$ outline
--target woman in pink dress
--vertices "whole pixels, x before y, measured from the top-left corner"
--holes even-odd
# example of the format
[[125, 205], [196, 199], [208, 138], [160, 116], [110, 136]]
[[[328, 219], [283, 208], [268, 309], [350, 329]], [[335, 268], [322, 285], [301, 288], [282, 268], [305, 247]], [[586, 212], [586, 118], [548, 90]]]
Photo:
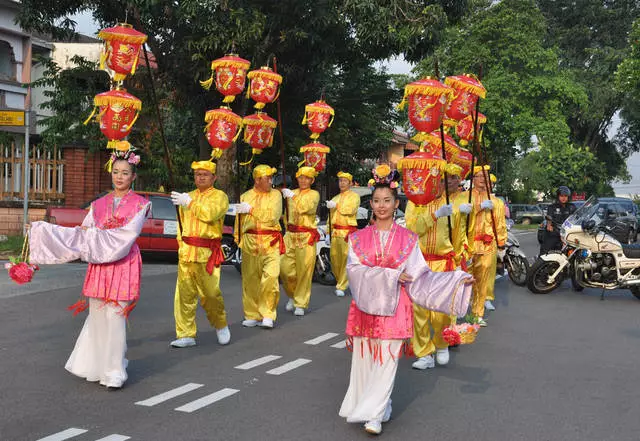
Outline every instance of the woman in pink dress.
[[379, 434], [382, 430], [382, 424], [391, 418], [391, 397], [399, 358], [406, 349], [413, 332], [412, 301], [426, 308], [460, 316], [465, 315], [471, 292], [472, 276], [462, 271], [435, 273], [430, 271], [420, 251], [416, 234], [394, 223], [394, 213], [398, 206], [397, 189], [398, 184], [393, 180], [394, 173], [386, 166], [380, 166], [374, 171], [375, 183], [371, 203], [375, 220], [372, 225], [350, 235], [347, 268], [350, 288], [353, 296], [348, 315], [346, 331], [352, 352], [352, 361], [349, 387], [339, 412], [348, 422], [365, 423], [364, 428], [368, 433]]
[[83, 298], [69, 309], [75, 309], [74, 315], [88, 307], [89, 312], [74, 348], [65, 366], [68, 371], [91, 382], [97, 382], [109, 388], [121, 388], [127, 378], [126, 341], [126, 319], [138, 300], [140, 291], [141, 263], [140, 251], [135, 242], [146, 219], [149, 207], [148, 201], [131, 190], [131, 186], [136, 177], [135, 168], [140, 159], [132, 150], [116, 152], [112, 157], [111, 175], [114, 191], [93, 202], [89, 212], [80, 227], [68, 228], [42, 222], [34, 222], [30, 228], [30, 261], [39, 264], [60, 264], [80, 259], [89, 263], [82, 291]]

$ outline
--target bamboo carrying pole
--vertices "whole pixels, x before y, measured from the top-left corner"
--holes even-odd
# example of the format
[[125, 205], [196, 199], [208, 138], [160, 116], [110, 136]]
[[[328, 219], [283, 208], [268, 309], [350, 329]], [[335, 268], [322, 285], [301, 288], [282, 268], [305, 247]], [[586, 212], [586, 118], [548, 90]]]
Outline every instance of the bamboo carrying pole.
[[[445, 144], [443, 115], [440, 124], [440, 133], [442, 152], [442, 156], [446, 164], [446, 151]], [[444, 189], [445, 193], [446, 203], [448, 205], [450, 204], [450, 200], [448, 186], [448, 174], [445, 169], [444, 174]], [[448, 232], [450, 241], [453, 245], [452, 232], [451, 216], [447, 216]], [[436, 77], [439, 81], [440, 76], [439, 73], [438, 62], [436, 59], [434, 67]]]

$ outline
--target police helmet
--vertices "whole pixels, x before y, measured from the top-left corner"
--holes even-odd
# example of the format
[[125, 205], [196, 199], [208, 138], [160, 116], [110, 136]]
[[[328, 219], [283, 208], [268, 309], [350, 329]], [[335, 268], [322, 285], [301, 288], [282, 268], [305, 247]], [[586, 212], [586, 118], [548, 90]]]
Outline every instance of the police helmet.
[[569, 197], [571, 196], [571, 190], [566, 186], [560, 186], [560, 188], [559, 186], [556, 193], [558, 195], [556, 196], [565, 195]]

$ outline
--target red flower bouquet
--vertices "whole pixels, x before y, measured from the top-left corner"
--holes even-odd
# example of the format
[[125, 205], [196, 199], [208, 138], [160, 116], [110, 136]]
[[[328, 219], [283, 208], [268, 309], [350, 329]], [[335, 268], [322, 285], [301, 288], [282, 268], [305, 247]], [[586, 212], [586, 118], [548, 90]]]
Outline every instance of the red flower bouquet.
[[28, 236], [25, 237], [20, 258], [10, 257], [10, 261], [4, 265], [8, 272], [10, 278], [15, 282], [20, 285], [30, 282], [32, 279], [35, 271], [39, 270], [39, 266], [28, 263], [29, 248], [28, 241]]

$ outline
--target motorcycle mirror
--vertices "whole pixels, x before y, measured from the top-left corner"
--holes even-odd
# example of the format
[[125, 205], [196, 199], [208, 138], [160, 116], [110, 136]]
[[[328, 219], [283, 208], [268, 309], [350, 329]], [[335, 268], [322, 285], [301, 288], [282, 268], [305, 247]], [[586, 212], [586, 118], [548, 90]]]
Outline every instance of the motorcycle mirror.
[[582, 229], [585, 231], [587, 231], [591, 230], [595, 227], [596, 223], [595, 220], [591, 219], [589, 220], [587, 220], [583, 221], [582, 225]]

